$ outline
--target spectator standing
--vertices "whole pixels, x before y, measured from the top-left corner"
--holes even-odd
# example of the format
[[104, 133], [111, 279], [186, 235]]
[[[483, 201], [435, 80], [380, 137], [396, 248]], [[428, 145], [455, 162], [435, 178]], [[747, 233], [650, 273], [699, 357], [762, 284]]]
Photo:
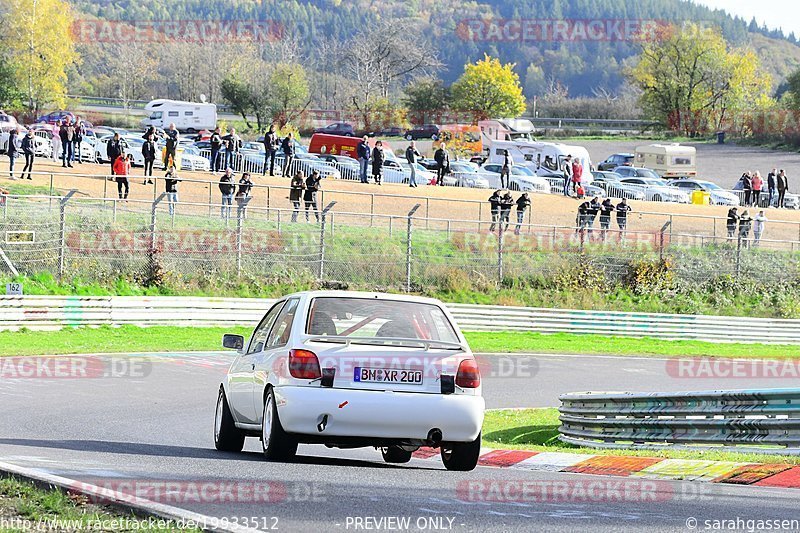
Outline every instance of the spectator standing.
[[[157, 156], [157, 150], [153, 135], [151, 133], [145, 140], [142, 146], [142, 153], [144, 160], [144, 174], [145, 178], [142, 184], [151, 184], [153, 183], [152, 179], [154, 162]], [[171, 170], [175, 166], [170, 166]]]
[[417, 151], [415, 141], [412, 140], [409, 146], [407, 147], [405, 155], [410, 167], [409, 187], [417, 187], [416, 178], [416, 166], [418, 158], [422, 155]]
[[742, 184], [742, 189], [744, 192], [744, 199], [743, 206], [749, 206], [751, 201], [752, 183], [751, 175], [750, 171], [746, 171], [742, 176], [740, 180]]
[[142, 136], [142, 139], [146, 140], [149, 136], [151, 136], [155, 139], [157, 135], [157, 133], [155, 127], [151, 125], [147, 128], [145, 132]]
[[300, 204], [305, 186], [304, 176], [302, 171], [298, 170], [294, 177], [292, 179], [290, 186], [290, 195], [289, 197], [290, 201], [293, 205], [293, 211], [291, 221], [296, 223], [298, 213], [300, 209]]
[[594, 223], [601, 208], [602, 207], [598, 197], [596, 196], [590, 201], [589, 208], [586, 214], [587, 218], [587, 226], [589, 231], [589, 235], [592, 235]]
[[490, 209], [492, 222], [490, 228], [490, 232], [494, 232], [496, 224], [499, 220], [500, 214], [500, 208], [502, 195], [501, 194], [501, 190], [497, 190], [489, 197], [488, 201], [490, 204]]
[[180, 179], [174, 166], [170, 166], [165, 176], [165, 190], [170, 216], [174, 216], [175, 205], [178, 201], [178, 183]]
[[33, 168], [33, 164], [35, 156], [35, 139], [32, 130], [29, 129], [26, 134], [21, 143], [21, 150], [26, 161], [19, 179], [24, 179], [27, 170], [27, 179], [32, 181], [31, 173]]
[[773, 201], [776, 197], [776, 183], [777, 169], [774, 167], [767, 177], [768, 195], [769, 195], [768, 202], [768, 207], [771, 207], [773, 205]]
[[233, 179], [232, 168], [227, 167], [224, 174], [221, 177], [218, 186], [221, 193], [221, 218], [228, 220], [231, 214], [232, 202], [233, 196], [236, 188]]
[[385, 155], [382, 144], [382, 141], [378, 140], [376, 142], [372, 152], [372, 172], [374, 181], [377, 185], [381, 185], [382, 177], [382, 170], [385, 159]]
[[319, 223], [319, 214], [317, 204], [317, 193], [320, 188], [321, 177], [318, 171], [314, 170], [306, 180], [304, 196], [305, 212], [305, 216], [306, 222], [309, 222], [309, 209], [313, 209], [313, 213], [316, 219], [316, 222]]
[[9, 158], [9, 166], [10, 178], [15, 180], [13, 173], [14, 169], [15, 159], [19, 150], [19, 128], [17, 127], [10, 130], [9, 135], [7, 150], [7, 154]]
[[117, 184], [119, 199], [127, 200], [129, 192], [129, 186], [128, 175], [130, 174], [130, 170], [133, 157], [131, 153], [126, 156], [123, 152], [120, 156], [115, 159], [114, 166], [114, 173]]
[[241, 218], [246, 219], [246, 208], [253, 184], [250, 173], [244, 172], [238, 183], [238, 189], [236, 193], [236, 198], [238, 209], [237, 215], [243, 217]]
[[109, 159], [111, 167], [111, 175], [113, 176], [115, 173], [115, 164], [117, 159], [123, 155], [123, 149], [119, 133], [114, 133], [113, 138], [107, 142], [106, 150], [108, 159]]
[[223, 143], [219, 127], [216, 127], [209, 138], [211, 154], [210, 171], [217, 173], [220, 169], [221, 155], [220, 153]]
[[587, 228], [588, 224], [588, 218], [591, 207], [590, 201], [585, 201], [578, 205], [576, 220], [576, 233], [580, 232], [582, 233]]
[[785, 172], [782, 168], [778, 174], [777, 179], [778, 201], [777, 207], [783, 208], [784, 206], [785, 193], [789, 190], [788, 182], [788, 178], [785, 173]]
[[763, 187], [763, 180], [761, 176], [759, 171], [755, 171], [753, 175], [751, 183], [752, 187], [752, 205], [757, 207], [759, 206], [761, 191]]
[[174, 123], [171, 123], [165, 133], [165, 139], [166, 137], [165, 146], [166, 146], [163, 164], [164, 164], [164, 170], [167, 170], [169, 166], [177, 166], [176, 153], [180, 138], [179, 137], [179, 133]]
[[74, 136], [73, 140], [74, 144], [73, 148], [74, 158], [77, 162], [77, 163], [82, 164], [81, 149], [82, 142], [86, 131], [82, 120], [78, 116], [76, 119], [74, 131]]
[[278, 143], [278, 138], [276, 133], [274, 124], [271, 124], [264, 136], [263, 142], [265, 149], [265, 157], [262, 175], [266, 175], [268, 161], [269, 163], [269, 170], [270, 176], [274, 176], [274, 171], [275, 159]]
[[570, 188], [572, 180], [572, 155], [567, 155], [562, 164], [562, 170], [564, 178], [564, 187], [563, 194], [566, 196], [570, 196]]
[[531, 201], [528, 193], [524, 192], [516, 201], [517, 223], [515, 230], [515, 235], [519, 235], [521, 230], [521, 226], [524, 220], [524, 216], [527, 210], [527, 209], [531, 207]]
[[235, 160], [243, 143], [240, 137], [236, 132], [235, 128], [230, 128], [228, 134], [223, 139], [226, 150], [226, 162], [224, 166], [232, 168], [235, 166]]
[[740, 216], [739, 216], [737, 208], [733, 207], [728, 211], [726, 223], [728, 239], [732, 239], [734, 236], [736, 231]]
[[293, 133], [289, 132], [287, 136], [282, 140], [281, 146], [284, 156], [284, 162], [282, 170], [282, 176], [288, 177], [291, 169], [291, 165], [294, 159], [295, 150]]
[[739, 219], [739, 237], [742, 246], [749, 247], [749, 236], [752, 225], [752, 219], [749, 215], [749, 211], [745, 210], [741, 215]]
[[[446, 147], [446, 143], [442, 142], [434, 154], [434, 158], [437, 164], [437, 185], [442, 186], [444, 185], [444, 177], [450, 170], [450, 163], [449, 154]], [[502, 176], [501, 181], [502, 183]]]
[[368, 166], [370, 158], [370, 153], [371, 151], [368, 142], [368, 137], [365, 135], [357, 146], [357, 155], [360, 166], [360, 179], [361, 183], [368, 183]]
[[572, 184], [573, 190], [577, 191], [577, 188], [582, 185], [582, 177], [583, 167], [578, 158], [574, 158], [572, 165]]
[[624, 197], [616, 207], [616, 218], [618, 227], [620, 231], [620, 239], [624, 238], [624, 236], [627, 226], [627, 219], [628, 215], [631, 211], [631, 207], [628, 205], [627, 201]]
[[510, 220], [510, 213], [514, 205], [514, 201], [512, 196], [510, 192], [506, 191], [504, 195], [502, 196], [500, 204], [500, 226], [503, 232], [508, 231]]
[[500, 183], [501, 187], [506, 188], [510, 187], [510, 172], [513, 165], [513, 160], [508, 150], [504, 150], [504, 160], [500, 175]]
[[605, 198], [602, 203], [600, 209], [600, 218], [601, 238], [604, 242], [610, 227], [611, 221], [612, 212], [615, 212], [615, 207], [612, 202], [610, 198]]
[[62, 154], [62, 167], [72, 167], [72, 162], [74, 159], [74, 139], [75, 129], [69, 118], [65, 118], [62, 122], [59, 132], [60, 140], [61, 138]]
[[753, 227], [754, 237], [754, 244], [758, 245], [765, 228], [765, 225], [768, 219], [767, 218], [764, 211], [760, 210], [754, 219]]

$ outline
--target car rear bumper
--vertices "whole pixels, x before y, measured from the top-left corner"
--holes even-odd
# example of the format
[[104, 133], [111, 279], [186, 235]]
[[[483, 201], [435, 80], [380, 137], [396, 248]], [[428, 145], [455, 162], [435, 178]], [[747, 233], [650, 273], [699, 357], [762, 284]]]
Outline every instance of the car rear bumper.
[[[318, 438], [331, 437], [358, 437], [382, 439], [426, 439], [430, 430], [436, 427], [442, 431], [442, 440], [452, 442], [471, 442], [478, 436], [482, 426], [485, 407], [484, 399], [480, 396], [385, 392], [329, 388], [282, 386], [275, 388], [279, 416], [284, 430], [291, 433], [313, 435]], [[329, 416], [324, 431], [320, 432], [318, 426], [325, 415]]]

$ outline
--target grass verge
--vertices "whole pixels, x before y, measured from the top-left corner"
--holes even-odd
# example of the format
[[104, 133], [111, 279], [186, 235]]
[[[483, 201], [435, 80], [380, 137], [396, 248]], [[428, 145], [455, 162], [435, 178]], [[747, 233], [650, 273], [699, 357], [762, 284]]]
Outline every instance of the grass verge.
[[141, 531], [160, 532], [183, 531], [201, 531], [197, 529], [187, 529], [174, 522], [163, 520], [150, 521], [130, 515], [121, 514], [104, 506], [90, 503], [85, 496], [67, 494], [60, 489], [50, 490], [39, 489], [33, 483], [10, 477], [0, 479], [0, 519], [9, 527], [4, 527], [2, 531], [81, 531], [85, 530], [106, 531]]
[[[159, 326], [144, 328], [129, 325], [120, 327], [68, 328], [57, 331], [0, 331], [0, 356], [90, 353], [122, 353], [221, 350], [222, 333], [235, 333], [247, 336], [253, 331], [250, 327], [221, 328], [217, 327], [200, 328]], [[696, 341], [671, 341], [649, 338], [604, 337], [599, 335], [547, 334], [520, 332], [465, 332], [466, 337], [474, 352], [518, 353], [522, 352], [592, 354], [679, 357], [714, 357], [779, 359], [800, 358], [800, 346], [788, 345], [720, 344]]]
[[567, 452], [600, 455], [654, 457], [699, 460], [725, 461], [759, 463], [781, 463], [800, 464], [800, 457], [708, 450], [608, 450], [578, 447], [558, 441], [558, 428], [560, 424], [556, 407], [541, 409], [507, 410], [487, 411], [483, 428], [483, 446], [495, 448], [558, 452]]

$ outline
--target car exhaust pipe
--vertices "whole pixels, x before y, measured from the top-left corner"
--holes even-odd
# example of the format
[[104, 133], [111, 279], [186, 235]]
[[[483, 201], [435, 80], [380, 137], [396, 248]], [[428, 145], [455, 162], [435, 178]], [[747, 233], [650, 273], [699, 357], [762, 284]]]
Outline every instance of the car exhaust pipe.
[[432, 428], [428, 433], [426, 441], [429, 446], [433, 447], [437, 447], [441, 444], [442, 440], [442, 431], [438, 428]]

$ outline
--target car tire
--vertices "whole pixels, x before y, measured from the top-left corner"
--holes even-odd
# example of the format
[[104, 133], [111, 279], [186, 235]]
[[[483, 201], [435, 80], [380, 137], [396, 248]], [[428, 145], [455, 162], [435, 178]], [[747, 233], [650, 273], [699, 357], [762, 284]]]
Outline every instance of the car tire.
[[431, 140], [436, 141], [438, 140], [438, 135], [436, 134], [432, 134], [431, 136]]
[[402, 463], [408, 463], [412, 456], [412, 452], [407, 451], [397, 446], [386, 447], [380, 449], [384, 460], [387, 463], [401, 464]]
[[414, 140], [413, 135], [409, 134], [406, 134], [405, 139], [409, 141], [410, 141]]
[[480, 432], [474, 441], [465, 443], [459, 443], [443, 444], [441, 448], [441, 458], [446, 469], [452, 471], [471, 471], [476, 467], [480, 456], [481, 442], [481, 434]]
[[243, 448], [245, 438], [245, 434], [235, 426], [233, 418], [229, 408], [223, 387], [220, 387], [217, 403], [215, 418], [214, 436], [215, 448], [220, 451], [235, 452], [240, 452]]
[[268, 460], [287, 460], [293, 458], [296, 454], [298, 442], [283, 430], [279, 417], [273, 389], [269, 388], [265, 399], [263, 412], [261, 437], [263, 456]]

